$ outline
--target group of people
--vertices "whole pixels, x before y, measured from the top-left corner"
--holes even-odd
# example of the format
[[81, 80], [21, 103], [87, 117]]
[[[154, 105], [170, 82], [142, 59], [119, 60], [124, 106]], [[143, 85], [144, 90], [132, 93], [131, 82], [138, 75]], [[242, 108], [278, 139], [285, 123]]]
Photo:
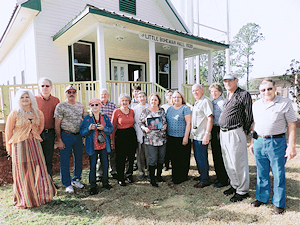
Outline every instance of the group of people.
[[[252, 138], [249, 150], [254, 153], [257, 166], [257, 178], [256, 199], [250, 206], [257, 207], [268, 202], [270, 194], [270, 180], [269, 173], [271, 168], [274, 177], [273, 194], [274, 213], [283, 213], [285, 205], [285, 162], [296, 155], [295, 147], [296, 131], [295, 121], [297, 120], [290, 100], [276, 95], [276, 87], [272, 80], [265, 78], [259, 86], [262, 98], [253, 104], [250, 94], [237, 86], [239, 80], [234, 76], [225, 74], [223, 81], [228, 94], [225, 100], [222, 96], [223, 91], [220, 84], [214, 83], [209, 88], [212, 101], [205, 95], [201, 84], [192, 85], [192, 94], [196, 101], [191, 110], [187, 105], [183, 94], [178, 91], [167, 91], [165, 95], [168, 104], [161, 105], [160, 95], [153, 93], [148, 98], [138, 85], [132, 88], [133, 100], [125, 92], [119, 96], [119, 108], [109, 100], [109, 94], [106, 89], [101, 90], [100, 99], [94, 98], [89, 101], [90, 110], [87, 114], [82, 103], [76, 101], [77, 91], [73, 84], [65, 88], [66, 101], [61, 102], [55, 97], [51, 95], [52, 83], [49, 78], [41, 78], [39, 82], [40, 95], [34, 97], [29, 90], [19, 90], [16, 98], [17, 108], [10, 113], [6, 126], [6, 140], [8, 154], [12, 156], [14, 185], [14, 205], [20, 208], [35, 207], [50, 201], [57, 192], [52, 179], [52, 161], [55, 138], [60, 152], [60, 169], [61, 181], [67, 193], [73, 193], [75, 188], [83, 188], [81, 181], [83, 146], [82, 137], [85, 137], [85, 149], [89, 156], [90, 166], [89, 180], [91, 196], [98, 193], [97, 181], [101, 180], [104, 188], [110, 190], [108, 175], [109, 169], [112, 176], [117, 179], [120, 186], [127, 186], [126, 182], [134, 183], [133, 174], [135, 159], [139, 170], [138, 180], [147, 179], [153, 187], [158, 187], [157, 182], [163, 182], [162, 171], [172, 167], [172, 183], [179, 184], [188, 180], [192, 142], [194, 156], [199, 174], [195, 188], [203, 188], [210, 185], [208, 154], [208, 146], [211, 142], [214, 165], [217, 179], [213, 181], [214, 187], [219, 188], [231, 185], [229, 189], [224, 191], [224, 195], [233, 195], [229, 200], [233, 202], [241, 201], [249, 196], [249, 171], [246, 135], [251, 133]], [[72, 151], [74, 162], [73, 178], [70, 175], [69, 162]], [[285, 135], [288, 130], [288, 148]]]

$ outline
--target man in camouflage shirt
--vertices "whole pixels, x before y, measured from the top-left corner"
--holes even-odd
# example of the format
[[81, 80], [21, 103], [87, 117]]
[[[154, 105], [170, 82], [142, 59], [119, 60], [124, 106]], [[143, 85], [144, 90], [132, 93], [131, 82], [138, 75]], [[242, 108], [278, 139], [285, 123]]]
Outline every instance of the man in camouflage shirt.
[[[55, 130], [57, 138], [57, 146], [60, 150], [60, 160], [61, 180], [62, 184], [66, 187], [66, 192], [71, 193], [75, 192], [72, 186], [79, 188], [83, 188], [84, 186], [80, 181], [81, 177], [82, 167], [83, 145], [82, 138], [79, 132], [82, 119], [86, 116], [86, 112], [82, 103], [75, 101], [77, 95], [76, 88], [71, 85], [66, 87], [65, 91], [66, 101], [59, 103], [56, 107], [54, 115], [55, 121]], [[74, 165], [74, 170], [72, 182], [70, 176], [69, 163], [71, 150], [73, 151]]]

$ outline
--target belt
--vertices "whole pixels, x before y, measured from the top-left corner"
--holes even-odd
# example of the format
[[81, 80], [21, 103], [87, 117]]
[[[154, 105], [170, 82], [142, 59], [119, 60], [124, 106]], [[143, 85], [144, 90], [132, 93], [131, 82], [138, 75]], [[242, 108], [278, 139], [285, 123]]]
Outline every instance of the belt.
[[229, 128], [224, 128], [220, 127], [220, 130], [224, 132], [225, 132], [236, 129], [242, 127], [240, 126], [237, 126]]
[[264, 139], [275, 138], [281, 138], [285, 136], [285, 133], [281, 133], [283, 134], [273, 135], [258, 135], [258, 137], [260, 137]]
[[51, 129], [44, 129], [43, 131], [44, 133], [48, 133], [52, 130], [54, 130], [54, 128], [49, 128]]
[[79, 132], [75, 133], [70, 132], [65, 130], [60, 130], [63, 132], [68, 134], [77, 135], [79, 134]]

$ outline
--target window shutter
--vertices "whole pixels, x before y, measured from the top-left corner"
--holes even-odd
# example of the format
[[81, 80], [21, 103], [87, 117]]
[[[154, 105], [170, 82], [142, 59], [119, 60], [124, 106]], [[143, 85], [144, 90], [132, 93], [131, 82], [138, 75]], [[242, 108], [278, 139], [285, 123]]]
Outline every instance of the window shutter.
[[125, 12], [135, 15], [136, 15], [136, 0], [120, 0], [119, 3], [119, 10]]

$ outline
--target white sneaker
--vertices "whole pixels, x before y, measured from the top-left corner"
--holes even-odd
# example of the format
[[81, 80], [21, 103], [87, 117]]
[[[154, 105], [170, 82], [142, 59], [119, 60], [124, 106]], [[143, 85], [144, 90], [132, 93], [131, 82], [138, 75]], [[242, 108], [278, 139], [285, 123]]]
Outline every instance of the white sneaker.
[[66, 192], [70, 194], [74, 193], [74, 190], [71, 184], [70, 186], [66, 187]]
[[71, 184], [75, 187], [82, 189], [84, 186], [80, 181], [81, 180], [74, 180], [76, 181], [72, 181]]

